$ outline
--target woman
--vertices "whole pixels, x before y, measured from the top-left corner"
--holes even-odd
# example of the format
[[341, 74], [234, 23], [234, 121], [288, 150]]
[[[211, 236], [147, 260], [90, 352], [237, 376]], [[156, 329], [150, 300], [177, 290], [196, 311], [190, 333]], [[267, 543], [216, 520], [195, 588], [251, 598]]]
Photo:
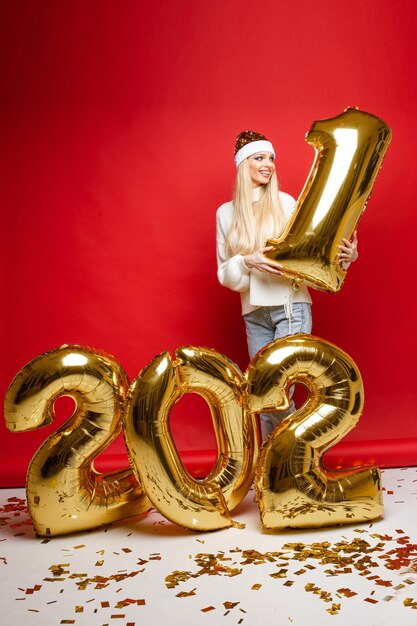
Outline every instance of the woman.
[[[292, 289], [290, 280], [285, 277], [280, 265], [263, 255], [272, 248], [264, 247], [264, 242], [271, 237], [277, 237], [284, 229], [294, 209], [295, 201], [291, 196], [279, 190], [275, 170], [275, 152], [271, 142], [264, 135], [251, 131], [244, 131], [238, 135], [235, 147], [235, 160], [237, 174], [233, 201], [221, 205], [217, 211], [217, 247], [218, 279], [222, 285], [240, 292], [243, 318], [245, 322], [250, 359], [263, 347], [275, 339], [300, 332], [311, 333], [312, 328], [311, 307], [311, 298], [307, 288], [303, 284], [296, 292]], [[292, 401], [289, 411], [261, 414], [261, 429], [263, 438], [286, 416], [296, 410]], [[358, 257], [356, 232], [351, 242], [345, 239], [340, 247], [339, 260], [345, 268]]]

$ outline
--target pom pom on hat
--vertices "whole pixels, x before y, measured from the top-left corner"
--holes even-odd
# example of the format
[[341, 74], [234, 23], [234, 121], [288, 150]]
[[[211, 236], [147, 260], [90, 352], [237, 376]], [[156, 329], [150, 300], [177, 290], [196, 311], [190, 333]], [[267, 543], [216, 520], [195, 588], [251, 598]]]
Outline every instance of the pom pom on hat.
[[237, 135], [234, 152], [234, 159], [237, 168], [243, 160], [256, 153], [264, 151], [267, 152], [271, 152], [275, 157], [275, 152], [271, 142], [263, 135], [251, 130], [246, 130]]

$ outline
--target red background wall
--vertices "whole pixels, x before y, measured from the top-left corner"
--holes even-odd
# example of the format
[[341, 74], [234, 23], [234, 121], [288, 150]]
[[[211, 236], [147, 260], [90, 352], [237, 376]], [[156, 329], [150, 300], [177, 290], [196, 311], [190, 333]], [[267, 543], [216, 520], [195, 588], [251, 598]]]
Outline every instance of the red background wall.
[[[2, 2], [2, 63], [1, 132], [3, 305], [1, 388], [2, 398], [11, 379], [28, 360], [63, 343], [90, 345], [115, 354], [132, 378], [159, 352], [188, 344], [214, 347], [245, 369], [248, 361], [238, 296], [216, 283], [214, 210], [231, 196], [234, 174], [232, 152], [236, 133], [251, 127], [266, 134], [275, 143], [281, 188], [298, 197], [315, 155], [303, 137], [314, 120], [337, 115], [348, 106], [357, 106], [386, 120], [393, 129], [393, 140], [359, 229], [360, 259], [350, 270], [346, 284], [338, 294], [313, 293], [314, 332], [346, 350], [360, 367], [365, 384], [365, 410], [359, 424], [343, 443], [362, 442], [362, 455], [373, 455], [381, 464], [417, 464], [416, 388], [412, 381], [416, 347], [414, 270], [415, 258], [416, 15], [413, 0], [288, 2], [266, 0], [258, 4], [246, 0], [174, 1]], [[37, 446], [56, 425], [33, 433], [10, 434], [1, 422], [0, 457], [2, 484], [23, 484], [26, 467]], [[173, 426], [179, 450], [209, 448], [214, 444], [205, 403], [183, 400], [174, 411]], [[120, 454], [126, 464], [121, 440], [108, 453]], [[349, 460], [340, 444], [337, 462]]]

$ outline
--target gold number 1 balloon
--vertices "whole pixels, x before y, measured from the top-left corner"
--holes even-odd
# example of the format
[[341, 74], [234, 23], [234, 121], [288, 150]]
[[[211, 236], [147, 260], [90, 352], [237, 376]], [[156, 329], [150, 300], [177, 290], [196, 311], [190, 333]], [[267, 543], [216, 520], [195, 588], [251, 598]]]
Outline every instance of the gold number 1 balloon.
[[316, 157], [309, 176], [296, 205], [293, 215], [281, 236], [267, 241], [266, 245], [274, 248], [265, 255], [281, 264], [286, 275], [291, 278], [295, 289], [304, 282], [317, 289], [332, 292], [340, 290], [346, 275], [338, 260], [338, 247], [343, 238], [350, 239], [364, 210], [391, 139], [391, 129], [386, 123], [371, 114], [350, 108], [336, 117], [314, 122], [305, 140], [316, 149]]
[[264, 528], [313, 527], [358, 522], [378, 518], [383, 511], [379, 468], [371, 467], [340, 471], [329, 471], [322, 465], [322, 454], [334, 445], [355, 426], [360, 416], [363, 404], [363, 385], [359, 371], [350, 357], [331, 343], [310, 335], [300, 334], [271, 342], [254, 357], [245, 374], [247, 389], [246, 403], [251, 411], [283, 410], [289, 408], [288, 391], [291, 384], [300, 383], [306, 386], [310, 396], [303, 407], [280, 423], [265, 440], [261, 448], [255, 478], [255, 486]]
[[122, 367], [110, 356], [102, 352], [79, 346], [65, 346], [40, 355], [30, 362], [17, 374], [8, 388], [5, 400], [5, 417], [9, 430], [19, 432], [36, 429], [53, 421], [53, 405], [56, 399], [63, 395], [72, 396], [77, 406], [74, 415], [45, 441], [35, 454], [28, 469], [27, 482], [27, 497], [29, 510], [37, 533], [43, 536], [51, 536], [85, 530], [137, 515], [148, 510], [151, 506], [130, 468], [106, 474], [96, 472], [93, 465], [94, 458], [121, 432], [121, 414], [129, 383]]

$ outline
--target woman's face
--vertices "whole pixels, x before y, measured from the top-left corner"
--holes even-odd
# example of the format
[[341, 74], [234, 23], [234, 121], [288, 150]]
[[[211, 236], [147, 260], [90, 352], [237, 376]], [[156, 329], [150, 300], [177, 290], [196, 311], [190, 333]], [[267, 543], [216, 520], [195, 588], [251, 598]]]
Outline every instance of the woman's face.
[[274, 155], [269, 152], [260, 152], [248, 157], [249, 169], [253, 188], [266, 184], [270, 181], [272, 174], [275, 170]]

